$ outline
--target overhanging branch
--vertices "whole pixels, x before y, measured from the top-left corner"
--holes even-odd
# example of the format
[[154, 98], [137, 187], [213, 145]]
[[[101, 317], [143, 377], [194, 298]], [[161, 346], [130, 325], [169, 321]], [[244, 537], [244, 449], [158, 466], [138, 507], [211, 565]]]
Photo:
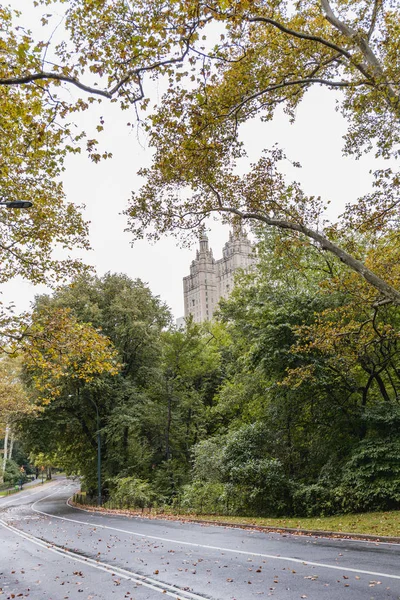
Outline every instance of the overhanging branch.
[[396, 305], [400, 305], [400, 292], [383, 280], [371, 270], [367, 268], [365, 264], [358, 260], [320, 233], [300, 223], [269, 217], [264, 214], [256, 212], [245, 212], [233, 207], [222, 206], [213, 210], [216, 211], [234, 214], [245, 220], [256, 220], [280, 229], [298, 232], [315, 241], [325, 250], [330, 252], [340, 259], [343, 263], [362, 276], [365, 280], [382, 294], [389, 301]]
[[37, 72], [39, 73], [29, 74], [23, 76], [7, 78], [0, 78], [0, 85], [14, 85], [31, 83], [38, 80], [55, 80], [69, 83], [84, 91], [105, 97], [110, 99], [112, 97], [112, 93], [106, 90], [102, 90], [92, 86], [88, 86], [84, 84], [77, 79], [76, 78], [60, 74], [49, 72]]

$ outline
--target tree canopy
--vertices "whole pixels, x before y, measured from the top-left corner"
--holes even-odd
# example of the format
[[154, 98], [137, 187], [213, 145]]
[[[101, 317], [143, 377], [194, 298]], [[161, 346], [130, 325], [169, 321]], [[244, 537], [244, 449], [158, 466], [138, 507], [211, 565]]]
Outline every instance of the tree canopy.
[[[148, 132], [149, 141], [156, 151], [152, 168], [141, 171], [148, 181], [140, 192], [134, 193], [127, 214], [134, 239], [147, 235], [154, 239], [167, 232], [175, 234], [198, 233], [208, 215], [218, 213], [228, 220], [260, 221], [281, 228], [332, 253], [377, 289], [376, 301], [400, 303], [399, 289], [385, 265], [368, 266], [365, 254], [354, 251], [347, 230], [367, 232], [374, 239], [393, 234], [398, 225], [398, 174], [389, 168], [376, 172], [373, 192], [357, 201], [348, 197], [348, 208], [337, 224], [327, 224], [324, 204], [319, 198], [308, 198], [297, 184], [285, 181], [278, 168], [283, 152], [272, 148], [241, 178], [235, 164], [247, 151], [240, 139], [241, 125], [255, 117], [270, 121], [281, 106], [292, 120], [297, 106], [311, 86], [323, 86], [336, 91], [339, 105], [348, 123], [344, 151], [355, 155], [372, 150], [383, 157], [397, 156], [399, 136], [398, 15], [396, 3], [386, 0], [301, 2], [245, 0], [204, 2], [200, 0], [140, 2], [98, 0], [63, 2], [65, 37], [59, 44], [36, 39], [29, 31], [13, 29], [11, 12], [3, 9], [2, 18], [6, 24], [5, 57], [0, 85], [6, 97], [9, 91], [32, 103], [30, 95], [40, 104], [41, 119], [50, 120], [49, 135], [58, 135], [58, 163], [67, 149], [79, 151], [85, 132], [74, 135], [68, 121], [74, 113], [104, 99], [118, 102], [123, 110], [134, 105]], [[153, 78], [162, 81], [165, 91], [159, 105], [153, 108], [149, 83]], [[85, 139], [92, 160], [100, 160], [95, 139]], [[51, 11], [52, 0], [34, 3]], [[42, 18], [45, 27], [53, 21], [49, 11]], [[65, 87], [79, 93], [66, 95]], [[105, 126], [101, 119], [97, 130]]]

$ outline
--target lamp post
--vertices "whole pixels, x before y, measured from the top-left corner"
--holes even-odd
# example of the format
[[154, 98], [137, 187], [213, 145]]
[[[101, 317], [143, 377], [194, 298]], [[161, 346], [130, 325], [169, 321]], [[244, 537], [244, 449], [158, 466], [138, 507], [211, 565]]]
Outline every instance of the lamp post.
[[20, 490], [22, 490], [23, 483], [23, 479], [25, 472], [25, 470], [23, 466], [21, 466], [20, 469]]
[[28, 201], [0, 201], [0, 206], [4, 206], [11, 209], [18, 209], [29, 208], [32, 206], [32, 202]]
[[[95, 408], [96, 412], [97, 441], [97, 480], [98, 494], [97, 501], [99, 507], [102, 503], [101, 484], [101, 447], [100, 424], [100, 420], [98, 406], [96, 402], [90, 397], [89, 398], [91, 402]], [[67, 396], [71, 398], [74, 396], [71, 394]], [[79, 396], [79, 388], [78, 390], [78, 398]]]
[[43, 486], [44, 478], [44, 472], [45, 468], [43, 464], [41, 467], [41, 474], [42, 484]]
[[99, 507], [102, 503], [101, 484], [101, 446], [100, 425], [99, 412], [97, 403], [91, 398], [90, 399], [96, 410], [96, 415], [97, 437], [97, 469], [98, 491], [98, 497], [97, 501]]

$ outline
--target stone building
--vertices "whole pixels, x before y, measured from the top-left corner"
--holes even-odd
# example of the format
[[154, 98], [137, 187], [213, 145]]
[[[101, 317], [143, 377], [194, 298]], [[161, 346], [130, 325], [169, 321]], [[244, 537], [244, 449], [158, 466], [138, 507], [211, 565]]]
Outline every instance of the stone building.
[[252, 245], [244, 232], [229, 234], [229, 239], [223, 247], [223, 255], [221, 259], [215, 260], [206, 235], [202, 235], [200, 239], [200, 246], [196, 253], [196, 258], [192, 262], [190, 268], [190, 275], [183, 278], [184, 298], [184, 310], [185, 318], [192, 314], [194, 322], [202, 322], [211, 319], [214, 311], [221, 297], [228, 297], [234, 285], [234, 274], [237, 269], [249, 270], [255, 261], [255, 253]]

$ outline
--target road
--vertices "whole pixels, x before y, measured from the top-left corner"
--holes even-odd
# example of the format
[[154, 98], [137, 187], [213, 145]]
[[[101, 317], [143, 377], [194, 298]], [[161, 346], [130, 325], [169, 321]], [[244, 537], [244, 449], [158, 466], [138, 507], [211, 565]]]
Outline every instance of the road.
[[77, 509], [68, 505], [67, 500], [77, 489], [77, 484], [68, 480], [59, 480], [0, 500], [0, 596], [7, 598], [28, 598], [36, 600], [108, 600], [112, 599], [159, 600], [164, 596], [182, 600], [243, 600], [272, 597], [278, 600], [361, 600], [400, 599], [400, 544], [395, 544], [285, 535], [175, 521], [141, 519], [115, 515], [103, 515]]

